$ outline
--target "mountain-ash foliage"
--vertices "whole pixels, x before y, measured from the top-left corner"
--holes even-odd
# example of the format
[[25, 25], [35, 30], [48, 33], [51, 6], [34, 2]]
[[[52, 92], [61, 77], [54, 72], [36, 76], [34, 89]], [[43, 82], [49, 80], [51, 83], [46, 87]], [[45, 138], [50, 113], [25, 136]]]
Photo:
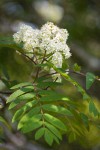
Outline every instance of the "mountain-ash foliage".
[[[89, 112], [93, 114], [95, 118], [98, 117], [100, 113], [98, 111], [93, 101], [90, 97], [77, 81], [71, 78], [69, 73], [71, 69], [68, 67], [67, 60], [71, 55], [70, 50], [66, 42], [68, 38], [68, 31], [65, 29], [61, 29], [50, 22], [48, 22], [39, 29], [33, 29], [31, 26], [23, 24], [19, 27], [19, 31], [13, 35], [13, 38], [15, 43], [6, 45], [5, 46], [9, 47], [13, 47], [18, 53], [25, 57], [27, 61], [31, 61], [32, 64], [33, 62], [35, 75], [33, 77], [32, 82], [28, 82], [20, 83], [11, 87], [13, 93], [8, 97], [7, 103], [10, 103], [9, 108], [15, 110], [12, 120], [13, 122], [18, 121], [18, 129], [25, 133], [34, 131], [35, 139], [39, 140], [42, 136], [49, 145], [52, 145], [54, 141], [58, 143], [62, 140], [62, 136], [67, 134], [70, 143], [71, 142], [80, 136], [84, 136], [85, 133], [84, 130], [89, 130], [90, 124], [94, 123], [91, 118], [88, 117], [84, 112], [80, 112], [78, 108], [77, 102], [69, 97], [68, 97], [62, 93], [58, 92], [56, 87], [64, 85], [61, 79], [62, 78], [68, 81], [74, 86], [76, 87], [77, 91], [81, 93], [83, 97], [83, 99], [88, 101], [89, 107]], [[86, 89], [89, 89], [95, 80], [99, 79], [91, 73], [87, 73], [86, 75]], [[80, 68], [76, 63], [71, 71], [77, 74], [84, 75], [80, 72]], [[100, 127], [98, 123], [96, 127]]]

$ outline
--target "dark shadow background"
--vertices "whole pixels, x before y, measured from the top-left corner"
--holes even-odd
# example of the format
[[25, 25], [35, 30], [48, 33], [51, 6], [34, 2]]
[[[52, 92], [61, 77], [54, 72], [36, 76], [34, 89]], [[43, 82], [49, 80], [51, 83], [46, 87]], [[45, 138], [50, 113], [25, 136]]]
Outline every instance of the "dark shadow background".
[[[91, 72], [98, 76], [100, 76], [100, 1], [98, 0], [49, 0], [45, 1], [41, 0], [0, 0], [0, 37], [3, 36], [12, 36], [15, 31], [16, 33], [18, 25], [23, 22], [31, 25], [35, 28], [38, 28], [48, 21], [49, 21], [53, 22], [59, 26], [59, 27], [68, 29], [69, 35], [68, 44], [71, 50], [72, 56], [70, 60], [68, 61], [71, 67], [74, 63], [78, 63], [81, 67], [82, 65], [82, 70], [84, 73], [89, 72]], [[12, 79], [16, 79], [20, 81], [30, 80], [29, 74], [30, 75], [32, 71], [32, 67], [30, 63], [31, 62], [27, 62], [23, 59], [11, 49], [5, 48], [1, 48], [0, 51], [0, 66], [4, 66], [8, 71]], [[95, 82], [88, 92], [91, 95], [99, 101], [100, 99], [100, 83], [96, 81]], [[64, 143], [67, 141], [63, 141], [62, 146], [63, 144], [63, 149], [61, 145], [57, 150], [71, 150], [69, 149], [75, 150], [79, 150], [86, 149], [79, 146], [77, 143], [69, 145]], [[85, 78], [79, 76], [73, 75], [75, 76], [71, 75], [85, 87]], [[98, 150], [98, 143], [97, 145], [93, 145], [93, 148], [90, 147], [91, 150]], [[72, 92], [73, 89], [69, 89], [69, 92], [73, 93]], [[2, 89], [2, 86], [0, 86], [0, 89]], [[0, 71], [1, 73], [1, 68]]]

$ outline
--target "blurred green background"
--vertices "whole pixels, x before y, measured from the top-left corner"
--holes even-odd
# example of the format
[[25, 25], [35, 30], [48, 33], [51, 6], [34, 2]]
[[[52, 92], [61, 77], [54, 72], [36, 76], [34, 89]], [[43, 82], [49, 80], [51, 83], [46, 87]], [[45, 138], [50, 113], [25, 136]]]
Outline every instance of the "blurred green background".
[[[0, 0], [0, 37], [5, 36], [5, 37], [14, 35], [12, 34], [17, 31], [18, 27], [21, 23], [25, 23], [30, 25], [34, 28], [39, 28], [48, 21], [53, 22], [60, 27], [68, 30], [69, 34], [68, 44], [71, 50], [72, 56], [69, 61], [71, 67], [74, 63], [78, 63], [82, 68], [82, 72], [86, 73], [87, 72], [91, 72], [100, 77], [100, 0], [43, 0]], [[33, 68], [30, 62], [28, 62], [18, 54], [12, 49], [8, 48], [0, 48], [0, 73], [2, 76], [2, 66], [6, 68], [11, 78], [15, 80], [22, 81], [30, 80], [31, 75], [32, 77]], [[84, 142], [80, 144], [79, 140], [72, 144], [68, 144], [66, 137], [60, 146], [53, 146], [58, 150], [82, 150], [86, 149], [91, 150], [100, 150], [100, 136], [99, 138], [100, 133], [95, 129], [91, 127], [91, 132], [87, 134], [86, 138]], [[88, 92], [91, 96], [92, 95], [98, 105], [100, 106], [100, 83], [96, 81]], [[76, 94], [75, 88], [74, 90], [69, 84], [65, 83], [63, 91], [68, 94], [72, 94], [73, 98], [77, 99], [81, 98]], [[81, 83], [84, 88], [85, 86], [85, 78], [81, 77], [78, 75], [72, 75], [77, 81]], [[0, 89], [5, 88], [1, 82]]]

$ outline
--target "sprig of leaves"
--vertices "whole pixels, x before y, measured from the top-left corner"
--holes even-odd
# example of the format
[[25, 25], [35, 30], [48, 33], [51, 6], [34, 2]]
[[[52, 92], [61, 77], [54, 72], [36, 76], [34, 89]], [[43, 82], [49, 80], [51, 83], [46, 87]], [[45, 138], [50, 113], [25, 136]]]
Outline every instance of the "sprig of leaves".
[[[67, 97], [62, 94], [56, 92], [50, 89], [48, 90], [40, 89], [40, 87], [38, 87], [37, 91], [33, 90], [35, 89], [35, 85], [31, 85], [33, 84], [28, 82], [24, 83], [21, 83], [12, 87], [11, 89], [16, 90], [13, 94], [11, 94], [7, 101], [7, 103], [10, 103], [9, 108], [10, 109], [14, 109], [15, 111], [16, 106], [18, 106], [12, 119], [12, 122], [18, 121], [18, 129], [25, 133], [30, 132], [34, 130], [36, 131], [35, 134], [35, 139], [37, 140], [44, 136], [45, 141], [50, 145], [54, 144], [53, 143], [53, 141], [56, 141], [58, 144], [61, 139], [62, 141], [62, 132], [64, 135], [68, 131], [67, 126], [63, 121], [63, 118], [67, 118], [71, 119], [74, 118], [74, 115], [72, 107], [71, 108], [72, 104], [70, 102], [71, 100]], [[50, 82], [49, 86], [55, 86], [54, 82]], [[44, 85], [48, 86], [48, 82]], [[44, 82], [41, 83], [44, 84]], [[60, 101], [61, 103], [61, 104], [59, 103]], [[63, 106], [66, 105], [66, 107]], [[61, 117], [56, 117], [59, 116]]]
[[[62, 86], [62, 84], [61, 83], [53, 82], [52, 80], [48, 81], [46, 77], [47, 76], [42, 77], [37, 76], [35, 83], [26, 82], [18, 84], [12, 87], [11, 89], [13, 92], [9, 97], [6, 103], [10, 103], [9, 107], [9, 111], [13, 109], [14, 113], [12, 120], [12, 122], [18, 121], [18, 130], [20, 130], [24, 133], [33, 132], [34, 130], [35, 136], [35, 140], [39, 140], [40, 138], [44, 137], [45, 141], [50, 145], [52, 145], [54, 141], [58, 143], [59, 145], [59, 143], [62, 139], [63, 134], [69, 133], [68, 134], [68, 138], [70, 143], [71, 142], [77, 138], [79, 135], [84, 136], [84, 131], [85, 129], [89, 130], [89, 117], [85, 114], [84, 113], [79, 111], [75, 102], [68, 97], [55, 91], [54, 89], [58, 86]], [[55, 71], [55, 73], [59, 73], [63, 78], [70, 82], [74, 87], [75, 85], [77, 89], [82, 95], [84, 100], [85, 98], [89, 103], [89, 112], [92, 113], [96, 117], [100, 115], [100, 114], [91, 98], [82, 87], [82, 86], [68, 75], [64, 70], [65, 70], [67, 65], [63, 65], [63, 68], [61, 69], [56, 68], [50, 61], [48, 58], [48, 62], [42, 55], [41, 60], [43, 57], [43, 63], [45, 60], [45, 63], [38, 64], [36, 63], [30, 58], [24, 54], [24, 56], [28, 58], [35, 66], [35, 67], [43, 69], [44, 67], [53, 68]], [[20, 44], [19, 46], [14, 43], [12, 39], [2, 40], [0, 38], [0, 47], [9, 47], [19, 51], [19, 52], [23, 52], [22, 47]], [[86, 76], [86, 89], [88, 90], [92, 85], [96, 78], [92, 73], [87, 73]], [[4, 73], [6, 78], [2, 81], [9, 86], [8, 87], [8, 88], [12, 86], [8, 84], [9, 77], [6, 71], [4, 69], [3, 71]], [[74, 68], [74, 71], [80, 72], [81, 67], [76, 64], [75, 64], [73, 70]], [[2, 121], [4, 119], [0, 118], [1, 122]], [[51, 53], [50, 56], [52, 55]]]

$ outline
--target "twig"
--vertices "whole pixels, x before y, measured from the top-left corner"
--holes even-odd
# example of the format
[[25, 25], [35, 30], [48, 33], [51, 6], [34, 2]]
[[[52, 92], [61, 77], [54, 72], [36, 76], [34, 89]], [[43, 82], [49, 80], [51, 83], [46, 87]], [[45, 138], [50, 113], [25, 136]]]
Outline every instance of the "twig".
[[[48, 86], [43, 90], [47, 90], [50, 86]], [[58, 78], [58, 77], [53, 81], [56, 82]]]
[[[39, 75], [39, 74], [41, 67], [38, 67], [36, 75], [34, 82], [36, 81]], [[43, 57], [43, 58], [41, 62], [41, 65], [45, 60], [46, 50]]]
[[33, 63], [36, 65], [37, 65], [35, 61], [25, 54], [21, 52], [17, 51], [20, 53], [21, 53], [21, 55], [27, 58]]
[[41, 67], [38, 67], [36, 75], [33, 83], [35, 83], [35, 82], [37, 79], [39, 74], [40, 68]]
[[42, 76], [40, 77], [43, 77], [50, 76], [58, 73], [56, 72], [52, 73], [46, 74]]
[[[66, 72], [77, 74], [80, 75], [84, 77], [86, 77], [86, 75], [85, 74], [81, 72], [77, 72], [72, 70], [70, 70]], [[100, 81], [100, 78], [94, 78], [98, 81]]]

